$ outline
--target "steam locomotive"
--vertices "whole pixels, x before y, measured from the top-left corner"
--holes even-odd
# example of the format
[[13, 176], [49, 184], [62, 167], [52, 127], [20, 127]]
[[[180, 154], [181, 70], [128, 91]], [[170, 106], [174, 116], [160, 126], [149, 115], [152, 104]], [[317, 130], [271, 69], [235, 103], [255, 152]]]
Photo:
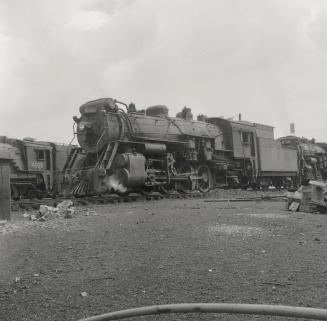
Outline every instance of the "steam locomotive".
[[310, 140], [306, 138], [293, 136], [280, 137], [279, 140], [283, 146], [291, 147], [296, 148], [297, 152], [297, 156], [299, 172], [299, 177], [302, 177], [302, 182], [306, 180], [313, 179], [327, 179], [327, 143], [316, 143], [314, 139]]
[[39, 141], [30, 138], [26, 138], [22, 140], [10, 138], [4, 136], [0, 136], [0, 159], [3, 154], [10, 159], [11, 175], [10, 181], [11, 189], [11, 195], [13, 199], [28, 198], [41, 198], [47, 196], [54, 195], [58, 193], [60, 189], [59, 175], [65, 168], [68, 158], [72, 151], [76, 150], [78, 146], [71, 146], [47, 142]]
[[[201, 117], [195, 122], [190, 111], [185, 108], [176, 118], [168, 116], [168, 107], [160, 105], [137, 111], [134, 104], [126, 104], [111, 98], [103, 98], [83, 104], [80, 108], [80, 117], [74, 117], [77, 138], [81, 148], [80, 152], [83, 156], [79, 162], [78, 170], [73, 170], [74, 162], [69, 158], [71, 166], [66, 166], [66, 182], [69, 181], [72, 193], [76, 195], [97, 194], [114, 192], [125, 193], [133, 191], [147, 192], [157, 190], [165, 192], [176, 190], [183, 192], [196, 191], [206, 192], [215, 187], [264, 187], [272, 184], [276, 186], [295, 185], [308, 178], [309, 171], [303, 171], [303, 162], [299, 161], [299, 148], [282, 140], [274, 140], [273, 127], [261, 124], [230, 120], [219, 117], [209, 118]], [[326, 161], [326, 151], [321, 157]], [[326, 162], [322, 165], [326, 168]]]

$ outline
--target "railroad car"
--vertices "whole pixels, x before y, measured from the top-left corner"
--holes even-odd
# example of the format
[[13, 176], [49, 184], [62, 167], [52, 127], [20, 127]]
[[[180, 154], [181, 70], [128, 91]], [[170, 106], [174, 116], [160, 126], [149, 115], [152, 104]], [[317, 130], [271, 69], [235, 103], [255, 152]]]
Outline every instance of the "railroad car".
[[11, 193], [13, 199], [26, 198], [39, 198], [52, 195], [58, 192], [60, 188], [58, 178], [58, 174], [62, 172], [67, 162], [68, 157], [77, 146], [72, 146], [40, 141], [36, 141], [30, 138], [26, 138], [22, 140], [9, 138], [5, 136], [0, 136], [0, 158], [2, 153], [9, 154], [11, 167]]
[[297, 150], [297, 155], [299, 171], [299, 175], [301, 183], [309, 181], [311, 179], [322, 179], [326, 177], [327, 165], [327, 153], [326, 144], [322, 143], [316, 143], [314, 139], [308, 139], [303, 137], [289, 136], [279, 138], [279, 140], [283, 146], [292, 147]]
[[[295, 182], [298, 172], [297, 153], [295, 148], [282, 146], [279, 141], [274, 140], [273, 127], [241, 121], [233, 121], [220, 118], [208, 118], [202, 117], [203, 121], [194, 121], [191, 112], [186, 107], [176, 118], [168, 116], [168, 107], [160, 105], [150, 107], [145, 110], [137, 111], [134, 104], [127, 105], [111, 98], [104, 98], [86, 103], [80, 107], [80, 117], [74, 117], [78, 141], [85, 154], [80, 170], [74, 172], [71, 179], [73, 183], [72, 192], [76, 195], [83, 195], [93, 193], [105, 193], [115, 191], [121, 193], [137, 190], [145, 192], [159, 189], [166, 192], [170, 190], [189, 191], [198, 190], [204, 193], [215, 187], [244, 186], [242, 187], [268, 185], [273, 181], [282, 186], [286, 180]], [[70, 172], [70, 165], [66, 168]]]
[[247, 187], [251, 185], [256, 188], [272, 186], [279, 187], [297, 184], [298, 180], [297, 150], [293, 147], [285, 147], [279, 141], [274, 139], [274, 128], [271, 126], [239, 120], [235, 121], [219, 117], [217, 118], [209, 118], [207, 121], [220, 127], [223, 133], [223, 149], [228, 153], [229, 165], [229, 169], [226, 173], [227, 182], [229, 186], [236, 186]]
[[[318, 141], [317, 145], [322, 148], [325, 152], [326, 157], [327, 159], [327, 143], [319, 142]], [[326, 166], [322, 169], [321, 173], [322, 179], [326, 181], [327, 181], [327, 166]]]

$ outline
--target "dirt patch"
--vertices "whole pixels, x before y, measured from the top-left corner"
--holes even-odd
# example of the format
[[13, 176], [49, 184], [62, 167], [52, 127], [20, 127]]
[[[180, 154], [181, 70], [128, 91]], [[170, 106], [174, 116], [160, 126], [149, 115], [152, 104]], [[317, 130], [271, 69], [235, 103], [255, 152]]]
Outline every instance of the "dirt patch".
[[263, 233], [265, 231], [261, 228], [250, 226], [245, 225], [241, 226], [237, 225], [229, 225], [224, 224], [220, 225], [210, 226], [208, 229], [210, 234], [222, 234], [233, 235], [248, 236], [248, 237]]
[[16, 212], [14, 214], [11, 221], [0, 221], [0, 236], [13, 233], [19, 232], [20, 234], [24, 234], [37, 233], [39, 229], [59, 229], [63, 231], [72, 231], [81, 229], [80, 223], [77, 221], [82, 217], [87, 217], [91, 220], [100, 215], [100, 214], [96, 212], [95, 208], [81, 207], [76, 207], [73, 216], [69, 218], [55, 214], [47, 216], [44, 221], [40, 220], [41, 219], [31, 220], [31, 216], [38, 217], [38, 211], [31, 211], [22, 213]]
[[[30, 320], [37, 321], [76, 320], [89, 316], [116, 310], [147, 305], [186, 302], [212, 302], [280, 304], [297, 306], [326, 307], [327, 215], [307, 215], [299, 213], [287, 214], [284, 202], [249, 202], [239, 205], [241, 209], [217, 209], [217, 203], [205, 203], [198, 199], [183, 199], [96, 206], [76, 212], [70, 220], [57, 216], [44, 222], [26, 220], [21, 213], [13, 214], [12, 222], [8, 223], [8, 231], [15, 230], [17, 223], [21, 228], [0, 237], [0, 320]], [[237, 321], [241, 320], [254, 320], [253, 316], [221, 316], [221, 320]], [[177, 320], [214, 320], [213, 316], [198, 317], [198, 315], [183, 317], [179, 315]], [[154, 320], [170, 321], [175, 318], [167, 315]], [[259, 320], [272, 320], [268, 316]]]
[[252, 217], [262, 218], [269, 219], [288, 219], [291, 217], [287, 214], [275, 213], [259, 213], [261, 214], [255, 213], [249, 213], [251, 214], [246, 214]]
[[17, 222], [13, 223], [9, 222], [2, 222], [0, 225], [0, 235], [3, 235], [11, 233], [17, 232], [17, 231], [22, 229], [24, 225], [20, 221], [19, 223]]

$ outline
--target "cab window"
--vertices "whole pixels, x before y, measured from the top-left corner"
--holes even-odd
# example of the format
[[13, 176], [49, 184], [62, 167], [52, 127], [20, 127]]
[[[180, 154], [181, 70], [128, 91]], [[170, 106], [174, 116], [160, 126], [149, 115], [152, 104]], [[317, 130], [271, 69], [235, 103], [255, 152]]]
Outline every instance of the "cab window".
[[242, 139], [242, 143], [245, 144], [249, 144], [249, 133], [247, 132], [242, 132], [241, 135]]
[[44, 161], [45, 159], [45, 155], [44, 150], [36, 150], [36, 157], [37, 161]]

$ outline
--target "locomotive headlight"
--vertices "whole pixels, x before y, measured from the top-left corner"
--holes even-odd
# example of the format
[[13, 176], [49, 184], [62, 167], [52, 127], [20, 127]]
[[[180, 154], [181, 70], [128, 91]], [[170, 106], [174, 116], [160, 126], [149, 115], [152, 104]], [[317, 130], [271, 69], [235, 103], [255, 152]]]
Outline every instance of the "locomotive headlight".
[[92, 128], [92, 124], [88, 122], [80, 122], [78, 125], [78, 130], [80, 131], [84, 131], [91, 130]]

